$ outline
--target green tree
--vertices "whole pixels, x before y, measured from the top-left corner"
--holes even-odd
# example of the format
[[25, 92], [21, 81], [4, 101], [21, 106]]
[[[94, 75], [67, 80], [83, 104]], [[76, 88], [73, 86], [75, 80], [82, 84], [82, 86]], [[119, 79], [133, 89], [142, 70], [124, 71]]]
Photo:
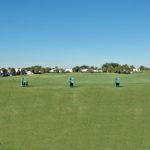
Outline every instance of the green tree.
[[77, 66], [73, 68], [73, 72], [79, 72], [80, 71], [80, 67], [78, 66]]
[[15, 76], [16, 75], [16, 71], [15, 68], [8, 68], [10, 75]]
[[59, 69], [57, 65], [55, 68], [55, 73], [59, 73]]
[[49, 73], [51, 69], [50, 67], [46, 67], [45, 69], [45, 73]]
[[146, 67], [142, 65], [138, 68], [142, 71], [146, 70]]
[[43, 74], [44, 72], [45, 74], [45, 68], [42, 67], [39, 72]]
[[2, 74], [2, 76], [9, 76], [8, 70], [4, 68], [1, 68]]
[[135, 68], [132, 64], [130, 67], [131, 70], [135, 69]]
[[25, 75], [26, 73], [26, 68], [22, 68], [21, 71], [21, 75]]

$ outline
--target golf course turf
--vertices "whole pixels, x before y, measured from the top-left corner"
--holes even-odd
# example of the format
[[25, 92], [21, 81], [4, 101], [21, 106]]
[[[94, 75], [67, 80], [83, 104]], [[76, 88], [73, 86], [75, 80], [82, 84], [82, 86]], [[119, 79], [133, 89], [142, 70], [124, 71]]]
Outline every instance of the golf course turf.
[[[150, 72], [144, 72], [142, 73], [138, 73], [127, 75], [104, 73], [64, 73], [57, 74], [53, 73], [49, 74], [37, 75], [28, 76], [29, 87], [21, 87], [20, 84], [22, 76], [6, 77], [0, 77], [0, 150], [150, 150]], [[72, 76], [75, 80], [75, 87], [71, 88], [70, 89], [68, 79]], [[115, 78], [120, 77], [120, 87], [115, 87]]]

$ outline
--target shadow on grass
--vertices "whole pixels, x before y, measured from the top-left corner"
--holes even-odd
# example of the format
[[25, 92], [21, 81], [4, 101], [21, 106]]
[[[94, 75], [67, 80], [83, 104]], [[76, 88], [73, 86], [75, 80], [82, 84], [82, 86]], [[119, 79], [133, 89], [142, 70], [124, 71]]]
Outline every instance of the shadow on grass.
[[68, 87], [72, 89], [74, 88], [76, 88], [80, 87], [76, 85], [72, 87]]
[[117, 87], [115, 85], [115, 88], [121, 88], [125, 87], [121, 85]]

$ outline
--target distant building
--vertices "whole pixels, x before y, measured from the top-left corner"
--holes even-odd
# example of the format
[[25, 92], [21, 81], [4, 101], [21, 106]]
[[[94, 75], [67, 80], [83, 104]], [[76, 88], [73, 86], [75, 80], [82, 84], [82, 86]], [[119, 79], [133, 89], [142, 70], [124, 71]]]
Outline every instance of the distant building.
[[96, 69], [92, 70], [94, 73], [98, 73], [100, 71], [98, 70], [94, 70]]
[[140, 69], [138, 68], [133, 68], [133, 72], [140, 72]]
[[31, 71], [26, 71], [26, 74], [28, 75], [32, 75], [35, 74]]
[[103, 72], [103, 70], [101, 69], [99, 69], [98, 72]]
[[15, 70], [16, 72], [20, 71], [21, 73], [21, 68], [15, 68]]
[[65, 69], [65, 72], [69, 72], [72, 73], [73, 71], [73, 69]]
[[55, 71], [54, 67], [53, 69], [52, 69], [48, 72], [53, 73], [55, 72]]
[[81, 72], [86, 72], [90, 69], [81, 69]]

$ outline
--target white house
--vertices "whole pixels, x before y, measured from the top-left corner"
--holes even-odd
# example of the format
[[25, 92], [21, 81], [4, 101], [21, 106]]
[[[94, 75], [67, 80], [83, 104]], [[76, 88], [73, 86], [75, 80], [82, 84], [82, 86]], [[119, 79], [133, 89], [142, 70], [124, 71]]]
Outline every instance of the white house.
[[31, 71], [26, 71], [27, 75], [33, 75], [33, 72]]
[[93, 71], [94, 73], [98, 73], [100, 71], [95, 69]]
[[81, 72], [87, 72], [89, 70], [87, 69], [81, 69]]
[[101, 69], [99, 69], [98, 72], [103, 72], [103, 70]]
[[133, 72], [140, 72], [140, 69], [138, 68], [133, 68]]
[[21, 71], [21, 68], [15, 68], [15, 70], [16, 72]]
[[73, 69], [65, 69], [65, 72], [69, 72], [72, 73], [73, 71]]
[[53, 69], [52, 69], [48, 72], [53, 73], [55, 72], [55, 71], [54, 67]]

